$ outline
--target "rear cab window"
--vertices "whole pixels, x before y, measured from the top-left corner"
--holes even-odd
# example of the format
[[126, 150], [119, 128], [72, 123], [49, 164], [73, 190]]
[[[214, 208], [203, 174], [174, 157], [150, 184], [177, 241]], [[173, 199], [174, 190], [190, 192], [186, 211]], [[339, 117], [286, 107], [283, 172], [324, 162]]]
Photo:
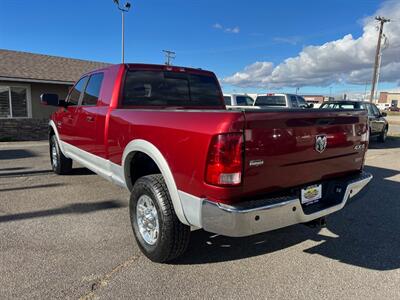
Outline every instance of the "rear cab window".
[[214, 76], [208, 75], [207, 73], [201, 74], [185, 72], [158, 70], [128, 70], [125, 77], [125, 82], [123, 90], [122, 101], [122, 106], [138, 106], [183, 107], [222, 107], [222, 102], [221, 91], [218, 83]]
[[282, 107], [286, 107], [286, 97], [282, 95], [283, 96], [272, 95], [269, 95], [265, 96], [258, 96], [256, 99], [255, 105], [259, 106], [263, 106]]
[[[349, 102], [350, 103], [342, 102], [339, 102], [335, 103], [325, 103], [320, 106], [321, 109], [348, 109], [352, 110], [357, 109], [365, 109], [365, 107], [363, 103], [359, 103]], [[368, 108], [368, 105], [367, 106]]]

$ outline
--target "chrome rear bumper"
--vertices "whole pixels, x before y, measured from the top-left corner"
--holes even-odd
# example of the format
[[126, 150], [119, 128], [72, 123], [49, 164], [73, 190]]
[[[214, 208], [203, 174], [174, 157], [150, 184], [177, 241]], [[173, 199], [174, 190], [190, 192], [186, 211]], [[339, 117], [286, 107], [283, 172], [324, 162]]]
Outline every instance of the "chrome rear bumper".
[[284, 227], [299, 223], [305, 223], [332, 213], [341, 209], [346, 205], [347, 201], [364, 188], [373, 177], [370, 173], [362, 172], [359, 176], [353, 177], [347, 181], [343, 185], [346, 189], [341, 200], [338, 204], [307, 214], [305, 213], [299, 197], [284, 197], [269, 199], [251, 201], [237, 206], [231, 206], [218, 203], [203, 199], [201, 210], [201, 216], [202, 226], [204, 230], [227, 236], [238, 237], [251, 235]]

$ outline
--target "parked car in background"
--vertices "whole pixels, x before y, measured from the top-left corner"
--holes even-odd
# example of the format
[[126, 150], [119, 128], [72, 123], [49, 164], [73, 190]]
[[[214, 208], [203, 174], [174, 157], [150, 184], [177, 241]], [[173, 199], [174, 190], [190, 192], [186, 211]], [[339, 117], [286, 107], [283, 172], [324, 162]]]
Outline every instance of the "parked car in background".
[[388, 108], [389, 111], [398, 112], [400, 111], [400, 107], [398, 107], [393, 105]]
[[379, 110], [383, 111], [384, 110], [389, 110], [390, 106], [390, 104], [388, 103], [377, 103], [376, 106], [377, 106]]
[[311, 104], [312, 104], [313, 109], [314, 108], [318, 108], [320, 107], [322, 103], [321, 103], [317, 100], [309, 100], [305, 99], [306, 103]]
[[304, 98], [298, 95], [293, 94], [275, 93], [270, 93], [266, 94], [262, 94], [258, 95], [254, 103], [254, 106], [262, 107], [263, 108], [267, 107], [276, 108], [311, 108], [314, 106], [306, 102]]
[[253, 106], [254, 102], [254, 99], [248, 95], [246, 94], [224, 94], [224, 101], [226, 106]]
[[42, 94], [42, 103], [60, 107], [51, 117], [49, 125], [49, 146], [52, 169], [57, 175], [71, 172], [73, 161], [78, 162], [110, 181], [127, 189], [131, 193], [129, 207], [131, 224], [137, 242], [142, 252], [153, 261], [164, 262], [179, 257], [187, 248], [192, 229], [200, 228], [213, 233], [234, 237], [247, 236], [300, 223], [316, 222], [321, 225], [325, 216], [342, 209], [373, 177], [363, 169], [368, 140], [367, 115], [365, 111], [352, 111], [296, 110], [275, 108], [255, 110], [248, 106], [239, 110], [226, 111], [222, 92], [215, 74], [204, 70], [162, 65], [120, 64], [93, 71], [82, 76], [69, 92], [66, 100], [60, 100], [56, 94]]
[[370, 137], [377, 137], [379, 142], [386, 142], [387, 134], [389, 126], [387, 120], [385, 119], [386, 115], [386, 112], [381, 112], [375, 104], [369, 102], [355, 101], [341, 100], [343, 101], [330, 101], [326, 102], [321, 105], [320, 109], [339, 109], [362, 110], [366, 110], [368, 113], [369, 127]]

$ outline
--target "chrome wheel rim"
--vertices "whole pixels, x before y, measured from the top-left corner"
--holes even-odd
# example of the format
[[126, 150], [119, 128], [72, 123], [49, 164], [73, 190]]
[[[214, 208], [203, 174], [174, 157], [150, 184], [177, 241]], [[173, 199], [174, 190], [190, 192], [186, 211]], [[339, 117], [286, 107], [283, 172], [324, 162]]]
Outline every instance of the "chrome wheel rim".
[[51, 147], [51, 154], [52, 160], [52, 164], [54, 168], [57, 168], [58, 163], [57, 156], [57, 150], [55, 144], [53, 143]]
[[138, 198], [136, 209], [136, 216], [138, 228], [141, 235], [145, 242], [150, 245], [154, 245], [158, 239], [159, 233], [159, 222], [158, 217], [157, 210], [151, 198], [147, 195], [143, 195]]

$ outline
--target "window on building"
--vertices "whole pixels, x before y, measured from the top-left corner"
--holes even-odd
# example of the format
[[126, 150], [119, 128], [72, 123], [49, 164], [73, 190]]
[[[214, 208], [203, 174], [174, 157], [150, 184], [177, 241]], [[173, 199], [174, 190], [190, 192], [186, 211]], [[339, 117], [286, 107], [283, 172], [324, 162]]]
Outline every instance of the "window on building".
[[0, 85], [0, 118], [25, 118], [30, 117], [29, 105], [30, 105], [28, 97], [28, 87], [24, 86], [6, 86]]
[[97, 104], [104, 75], [103, 74], [103, 73], [92, 74], [89, 80], [83, 96], [82, 105], [90, 106], [91, 105], [93, 106]]

